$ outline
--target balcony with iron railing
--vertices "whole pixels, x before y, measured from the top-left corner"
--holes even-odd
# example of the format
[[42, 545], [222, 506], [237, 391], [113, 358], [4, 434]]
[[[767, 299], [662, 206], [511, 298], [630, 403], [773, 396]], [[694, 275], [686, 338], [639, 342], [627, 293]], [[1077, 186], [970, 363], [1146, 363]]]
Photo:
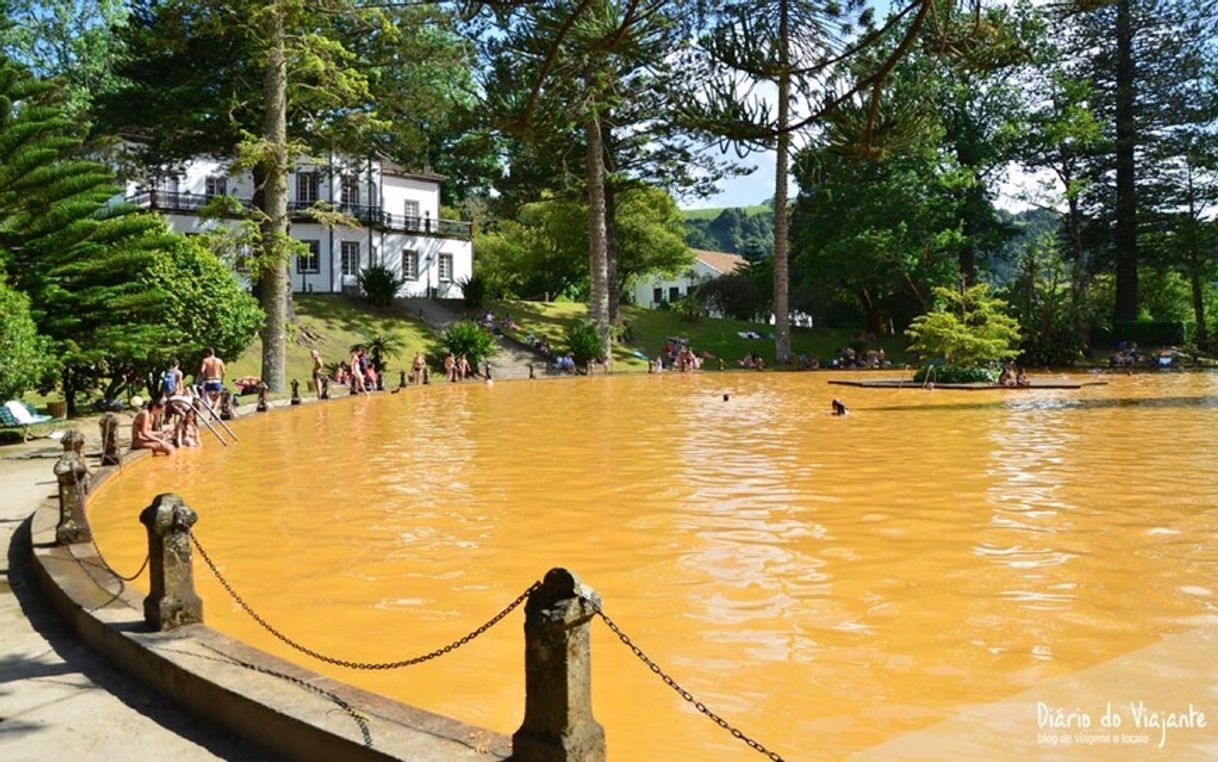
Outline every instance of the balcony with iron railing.
[[[376, 206], [352, 204], [337, 204], [333, 206], [322, 204], [319, 209], [341, 213], [363, 224], [397, 232], [463, 239], [468, 240], [472, 235], [472, 222], [393, 214]], [[155, 190], [138, 192], [126, 198], [126, 202], [139, 207], [170, 213], [196, 213], [216, 197], [203, 194]], [[315, 218], [309, 213], [317, 202], [291, 201], [288, 205], [288, 213], [296, 220], [311, 220]], [[249, 199], [236, 199], [245, 209], [253, 209], [253, 204]]]

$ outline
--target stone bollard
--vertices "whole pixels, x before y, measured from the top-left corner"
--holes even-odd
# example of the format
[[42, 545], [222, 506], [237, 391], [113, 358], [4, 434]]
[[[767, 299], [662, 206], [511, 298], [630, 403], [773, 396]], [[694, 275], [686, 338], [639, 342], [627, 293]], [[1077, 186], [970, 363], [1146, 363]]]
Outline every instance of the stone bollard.
[[64, 453], [52, 469], [58, 481], [58, 493], [60, 508], [60, 517], [56, 532], [56, 544], [63, 545], [92, 541], [92, 536], [85, 512], [85, 500], [89, 487], [90, 473], [82, 453], [85, 437], [78, 431], [74, 429], [67, 432], [62, 439]]
[[384, 373], [380, 371], [376, 371], [376, 391], [385, 391], [384, 377]]
[[167, 631], [183, 625], [202, 622], [202, 602], [194, 591], [193, 580], [190, 529], [197, 521], [197, 514], [176, 494], [159, 494], [150, 505], [141, 512], [139, 519], [147, 529], [149, 545], [150, 592], [144, 602], [145, 622], [156, 631]]
[[290, 405], [300, 405], [302, 401], [299, 390], [299, 381], [294, 378], [291, 382], [292, 391], [290, 401]]
[[232, 420], [235, 416], [235, 402], [234, 397], [228, 389], [225, 389], [221, 395], [219, 416], [223, 420]]
[[330, 399], [329, 386], [329, 378], [323, 378], [321, 384], [321, 392], [320, 399], [325, 400]]
[[592, 607], [580, 599], [582, 595], [599, 603], [599, 597], [568, 570], [556, 567], [547, 573], [542, 585], [531, 594], [526, 605], [525, 638], [526, 702], [524, 722], [512, 737], [512, 761], [517, 762], [603, 762], [606, 758], [604, 731], [592, 716], [590, 670], [590, 622], [594, 614]]
[[407, 377], [406, 370], [402, 369], [400, 372], [399, 389], [407, 387]]
[[121, 450], [118, 441], [119, 419], [115, 413], [111, 412], [105, 414], [99, 422], [102, 444], [102, 451], [100, 465], [105, 466], [120, 466], [122, 462]]
[[264, 384], [260, 384], [258, 388], [258, 392], [256, 410], [258, 412], [267, 412], [269, 409], [269, 405], [267, 399], [267, 386]]
[[535, 370], [533, 362], [529, 362], [527, 368], [528, 366], [529, 379], [535, 379]]

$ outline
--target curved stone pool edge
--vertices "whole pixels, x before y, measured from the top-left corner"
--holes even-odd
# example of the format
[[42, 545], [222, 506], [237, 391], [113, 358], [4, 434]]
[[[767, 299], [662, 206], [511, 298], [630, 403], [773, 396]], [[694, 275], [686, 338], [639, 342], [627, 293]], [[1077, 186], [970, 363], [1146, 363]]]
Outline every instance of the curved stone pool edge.
[[[261, 651], [203, 625], [189, 625], [164, 633], [151, 631], [144, 622], [142, 596], [105, 568], [91, 544], [54, 545], [59, 510], [55, 500], [45, 499], [35, 508], [31, 522], [33, 567], [49, 603], [86, 644], [129, 673], [189, 711], [222, 725], [285, 758], [305, 760], [504, 760], [510, 756], [510, 740], [497, 733], [444, 717], [344, 684]], [[91, 492], [120, 470], [111, 466], [96, 471]], [[125, 467], [152, 454], [142, 451], [126, 455]]]

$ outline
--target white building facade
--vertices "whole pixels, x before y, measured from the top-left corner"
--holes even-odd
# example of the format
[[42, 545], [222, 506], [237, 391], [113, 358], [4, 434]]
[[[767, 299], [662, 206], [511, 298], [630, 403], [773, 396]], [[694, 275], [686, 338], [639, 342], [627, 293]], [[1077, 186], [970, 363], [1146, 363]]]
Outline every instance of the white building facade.
[[746, 265], [747, 261], [742, 257], [733, 254], [700, 250], [694, 249], [695, 261], [691, 269], [677, 277], [670, 278], [661, 276], [642, 276], [636, 280], [634, 288], [634, 302], [641, 306], [654, 309], [662, 304], [675, 302], [683, 298], [699, 285], [722, 275], [729, 274]]
[[[370, 265], [384, 265], [403, 279], [399, 297], [460, 298], [461, 283], [474, 272], [471, 223], [440, 219], [440, 186], [445, 178], [436, 174], [406, 171], [384, 160], [352, 160], [335, 157], [325, 161], [300, 160], [289, 175], [290, 236], [308, 246], [308, 252], [295, 257], [290, 269], [293, 290], [300, 293], [317, 292], [336, 293], [358, 291], [357, 274]], [[226, 222], [199, 217], [199, 210], [216, 196], [231, 196], [247, 206], [252, 204], [255, 184], [249, 171], [231, 171], [227, 160], [199, 157], [150, 185], [127, 184], [126, 202], [163, 213], [175, 233], [196, 234]], [[314, 208], [331, 209], [344, 215], [352, 225], [321, 224], [309, 210]]]

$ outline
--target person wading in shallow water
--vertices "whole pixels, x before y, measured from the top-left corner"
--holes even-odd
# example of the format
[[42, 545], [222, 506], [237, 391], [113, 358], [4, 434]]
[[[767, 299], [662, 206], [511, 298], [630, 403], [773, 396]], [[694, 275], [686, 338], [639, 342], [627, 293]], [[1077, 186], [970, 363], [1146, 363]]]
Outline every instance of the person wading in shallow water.
[[325, 378], [324, 366], [319, 352], [316, 348], [310, 352], [313, 365], [312, 370], [312, 378], [315, 392], [318, 400], [322, 400], [323, 386], [323, 382]]

